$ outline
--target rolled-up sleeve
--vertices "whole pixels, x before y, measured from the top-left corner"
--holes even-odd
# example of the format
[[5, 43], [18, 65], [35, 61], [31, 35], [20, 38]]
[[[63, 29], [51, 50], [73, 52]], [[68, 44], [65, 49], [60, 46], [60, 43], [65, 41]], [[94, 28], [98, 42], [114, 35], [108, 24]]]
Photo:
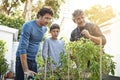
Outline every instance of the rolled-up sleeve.
[[106, 43], [106, 39], [102, 32], [98, 26], [94, 26], [93, 33], [94, 31], [94, 36], [101, 37], [102, 39], [102, 45], [105, 45]]

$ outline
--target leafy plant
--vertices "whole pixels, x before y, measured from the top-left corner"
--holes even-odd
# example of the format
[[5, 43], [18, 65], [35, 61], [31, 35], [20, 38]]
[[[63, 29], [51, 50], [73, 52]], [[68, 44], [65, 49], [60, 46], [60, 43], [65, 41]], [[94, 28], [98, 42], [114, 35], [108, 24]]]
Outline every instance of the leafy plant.
[[9, 27], [14, 28], [19, 30], [19, 34], [20, 36], [21, 29], [24, 22], [25, 22], [23, 18], [20, 16], [14, 17], [16, 16], [11, 16], [11, 17], [7, 15], [3, 14], [1, 14], [0, 17], [0, 25], [4, 25]]
[[[80, 75], [81, 74], [79, 73], [84, 74], [84, 71], [86, 74], [88, 70], [89, 74], [89, 76], [88, 74], [90, 80], [99, 80], [100, 74], [100, 47], [99, 45], [95, 45], [91, 40], [82, 38], [78, 41], [73, 42], [69, 42], [66, 47], [69, 52], [70, 55], [72, 60], [75, 62], [76, 66], [76, 70], [78, 70], [78, 72], [76, 71], [78, 75], [79, 79], [80, 78], [84, 77]], [[107, 75], [110, 73], [112, 73], [112, 75], [114, 75], [115, 63], [116, 62], [113, 62], [112, 58], [114, 57], [108, 54], [103, 52], [102, 57], [102, 72]], [[88, 61], [90, 61], [90, 65], [89, 66], [87, 65]]]
[[7, 71], [8, 67], [7, 60], [5, 58], [5, 54], [6, 50], [5, 43], [3, 40], [0, 40], [0, 75], [2, 75]]
[[[54, 72], [53, 73], [52, 75], [50, 71], [47, 72], [47, 74], [46, 79], [51, 80], [59, 80], [57, 79], [63, 80], [67, 80], [68, 78], [72, 80], [79, 80], [83, 79], [81, 80], [88, 78], [90, 80], [99, 80], [100, 74], [100, 47], [99, 45], [95, 45], [91, 40], [82, 38], [79, 40], [74, 42], [70, 42], [66, 43], [66, 50], [67, 54], [62, 54], [61, 52], [60, 59], [60, 60], [56, 69], [52, 71]], [[110, 72], [113, 76], [114, 75], [115, 63], [116, 62], [113, 62], [112, 58], [114, 57], [106, 53], [103, 53], [102, 56], [102, 70], [103, 74], [108, 75], [109, 75]], [[43, 80], [44, 78], [44, 70], [42, 74], [40, 71], [41, 75], [39, 75]], [[90, 65], [88, 66], [87, 64], [90, 60]], [[49, 60], [48, 58], [47, 60]]]

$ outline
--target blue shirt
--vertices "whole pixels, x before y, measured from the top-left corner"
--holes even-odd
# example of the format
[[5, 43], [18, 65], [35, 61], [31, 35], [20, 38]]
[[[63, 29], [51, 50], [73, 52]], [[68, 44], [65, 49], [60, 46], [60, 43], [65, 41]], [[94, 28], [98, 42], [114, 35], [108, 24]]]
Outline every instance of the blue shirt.
[[[47, 57], [50, 57], [51, 56], [53, 62], [52, 65], [55, 70], [56, 66], [60, 65], [58, 64], [60, 59], [60, 53], [65, 53], [64, 44], [65, 43], [61, 40], [57, 40], [59, 39], [55, 40], [51, 39], [53, 38], [49, 38], [45, 40], [43, 45], [42, 54], [44, 61], [47, 55]], [[49, 66], [51, 65], [46, 66], [48, 67], [49, 70]]]
[[32, 21], [27, 22], [24, 24], [23, 25], [21, 34], [18, 48], [16, 54], [17, 58], [18, 57], [22, 54], [27, 54], [27, 59], [31, 60], [35, 60], [36, 56], [37, 53], [39, 48], [40, 42], [42, 39], [44, 35], [44, 34], [47, 30], [48, 29], [44, 26], [38, 26], [35, 20], [30, 20]]

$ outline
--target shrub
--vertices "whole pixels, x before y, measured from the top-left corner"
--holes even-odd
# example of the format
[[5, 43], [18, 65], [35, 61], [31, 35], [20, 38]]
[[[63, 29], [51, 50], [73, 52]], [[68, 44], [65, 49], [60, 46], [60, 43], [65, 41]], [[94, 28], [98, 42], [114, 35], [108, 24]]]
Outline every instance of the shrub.
[[25, 21], [21, 16], [16, 16], [18, 17], [13, 16], [9, 16], [4, 14], [1, 14], [0, 17], [0, 25], [4, 25], [9, 27], [14, 28], [19, 30], [19, 36], [21, 31], [22, 26]]
[[[66, 50], [67, 54], [63, 55], [62, 53], [60, 56], [60, 63], [58, 63], [58, 65], [57, 69], [53, 70], [53, 74], [51, 71], [48, 71], [46, 74], [46, 76], [47, 74], [46, 79], [55, 80], [59, 80], [57, 79], [63, 80], [67, 80], [69, 76], [69, 79], [74, 80], [79, 80], [83, 79], [81, 80], [88, 78], [90, 80], [99, 80], [100, 78], [100, 47], [99, 45], [95, 45], [91, 40], [82, 38], [79, 40], [74, 42], [70, 42], [66, 43]], [[102, 71], [105, 75], [109, 75], [110, 72], [113, 76], [114, 75], [115, 63], [116, 62], [113, 62], [112, 58], [114, 57], [108, 54], [103, 52], [102, 55]], [[37, 76], [38, 79], [40, 78], [44, 79], [44, 73], [45, 75], [44, 71], [38, 73], [39, 77]], [[90, 62], [89, 67], [87, 64], [89, 60]], [[46, 62], [50, 62], [49, 60], [51, 59], [47, 59], [48, 61]]]
[[0, 75], [2, 75], [7, 71], [8, 67], [7, 60], [5, 58], [5, 54], [6, 50], [5, 43], [4, 41], [0, 40]]

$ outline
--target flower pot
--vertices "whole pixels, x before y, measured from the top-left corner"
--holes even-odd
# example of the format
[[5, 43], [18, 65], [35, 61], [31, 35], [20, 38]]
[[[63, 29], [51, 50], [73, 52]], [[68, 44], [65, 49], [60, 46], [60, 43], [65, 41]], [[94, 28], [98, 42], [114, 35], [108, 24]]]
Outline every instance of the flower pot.
[[7, 78], [13, 78], [14, 76], [15, 75], [11, 72], [8, 72], [7, 74]]

